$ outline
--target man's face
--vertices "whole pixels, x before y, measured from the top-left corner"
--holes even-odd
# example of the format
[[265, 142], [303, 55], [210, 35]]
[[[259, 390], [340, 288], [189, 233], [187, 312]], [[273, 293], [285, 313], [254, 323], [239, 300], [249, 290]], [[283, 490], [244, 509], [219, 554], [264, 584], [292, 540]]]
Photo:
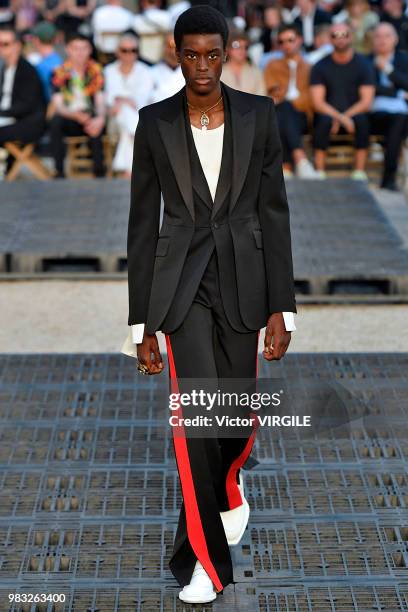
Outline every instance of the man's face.
[[14, 33], [11, 31], [0, 31], [0, 56], [3, 61], [7, 63], [15, 54], [19, 47], [19, 43], [16, 39]]
[[382, 55], [388, 55], [393, 53], [395, 49], [397, 42], [397, 38], [395, 32], [392, 27], [388, 24], [383, 23], [374, 30], [373, 37], [373, 49], [375, 54]]
[[163, 52], [163, 58], [166, 63], [171, 66], [175, 67], [178, 63], [178, 62], [175, 50], [175, 45], [173, 36], [166, 36]]
[[279, 48], [283, 52], [285, 56], [290, 57], [297, 54], [299, 52], [302, 42], [302, 37], [299, 36], [296, 31], [292, 30], [287, 30], [279, 34], [278, 39]]
[[180, 49], [176, 53], [179, 60], [186, 84], [193, 92], [199, 95], [207, 95], [213, 91], [218, 85], [220, 78], [225, 55], [222, 38], [220, 34], [186, 34], [183, 37]]
[[67, 51], [67, 55], [69, 60], [78, 65], [85, 64], [90, 57], [91, 53], [91, 46], [89, 42], [85, 40], [73, 40], [69, 42], [66, 49]]
[[351, 32], [350, 28], [345, 24], [336, 24], [331, 27], [330, 32], [331, 43], [336, 51], [345, 51], [349, 49], [352, 45], [352, 41]]
[[401, 0], [384, 0], [382, 4], [383, 9], [387, 12], [394, 17], [398, 18], [402, 15], [403, 7]]

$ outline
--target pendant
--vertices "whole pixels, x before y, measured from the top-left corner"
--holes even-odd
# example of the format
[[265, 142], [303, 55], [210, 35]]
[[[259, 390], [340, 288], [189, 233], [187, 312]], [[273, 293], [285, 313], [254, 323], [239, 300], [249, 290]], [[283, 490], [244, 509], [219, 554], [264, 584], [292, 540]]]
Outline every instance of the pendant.
[[209, 124], [209, 118], [207, 114], [206, 113], [202, 113], [200, 121], [201, 125], [203, 130], [207, 129], [207, 127]]

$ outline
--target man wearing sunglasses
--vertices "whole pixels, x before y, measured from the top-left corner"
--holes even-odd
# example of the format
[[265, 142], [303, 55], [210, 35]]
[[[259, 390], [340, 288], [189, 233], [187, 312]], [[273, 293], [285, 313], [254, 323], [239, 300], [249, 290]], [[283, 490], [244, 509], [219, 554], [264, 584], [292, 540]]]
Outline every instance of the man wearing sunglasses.
[[355, 168], [350, 177], [359, 180], [367, 180], [365, 169], [368, 150], [370, 127], [368, 112], [371, 107], [375, 90], [374, 86], [375, 80], [373, 67], [365, 57], [355, 52], [352, 46], [352, 34], [350, 25], [344, 23], [331, 26], [330, 34], [334, 50], [332, 54], [319, 61], [312, 69], [311, 76], [311, 93], [315, 112], [314, 137], [315, 165], [320, 174], [321, 178], [325, 178], [325, 169], [326, 153], [329, 143], [331, 134], [347, 133], [353, 135], [356, 149], [355, 156]]
[[109, 116], [109, 130], [113, 133], [118, 133], [119, 139], [112, 165], [114, 171], [119, 173], [125, 178], [130, 178], [132, 165], [133, 145], [134, 135], [139, 117], [139, 109], [149, 103], [153, 87], [153, 80], [150, 67], [138, 60], [138, 37], [132, 33], [126, 33], [120, 37], [116, 52], [117, 60], [107, 65], [104, 70], [106, 102]]
[[278, 43], [284, 57], [271, 60], [265, 68], [265, 80], [268, 94], [273, 98], [276, 105], [277, 116], [283, 151], [283, 157], [285, 176], [292, 176], [292, 167], [294, 167], [298, 178], [311, 179], [317, 178], [315, 170], [307, 158], [303, 147], [302, 136], [307, 132], [312, 119], [312, 109], [309, 86], [310, 72], [310, 65], [301, 57], [302, 38], [296, 25], [282, 25], [278, 31]]

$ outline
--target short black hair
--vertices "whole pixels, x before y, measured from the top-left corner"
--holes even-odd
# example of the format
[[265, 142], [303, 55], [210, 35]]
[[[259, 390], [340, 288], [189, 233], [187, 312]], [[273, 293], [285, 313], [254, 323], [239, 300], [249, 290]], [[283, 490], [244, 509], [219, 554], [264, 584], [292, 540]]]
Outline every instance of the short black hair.
[[90, 38], [86, 35], [78, 31], [75, 31], [70, 33], [67, 37], [66, 44], [68, 44], [76, 40], [85, 41], [92, 45]]
[[180, 50], [183, 36], [187, 34], [220, 34], [223, 42], [223, 48], [225, 49], [227, 45], [228, 35], [228, 27], [227, 22], [224, 16], [221, 12], [209, 5], [195, 5], [182, 13], [177, 20], [174, 29], [174, 37], [176, 49]]

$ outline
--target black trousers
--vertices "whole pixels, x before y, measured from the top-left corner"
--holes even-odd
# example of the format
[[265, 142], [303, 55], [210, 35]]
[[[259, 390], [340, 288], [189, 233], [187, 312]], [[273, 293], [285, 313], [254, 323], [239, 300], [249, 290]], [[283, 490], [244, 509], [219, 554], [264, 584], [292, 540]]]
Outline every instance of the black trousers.
[[[251, 452], [255, 437], [255, 427], [243, 437], [190, 437], [178, 428], [173, 427], [173, 441], [183, 498], [170, 566], [171, 571], [182, 587], [189, 583], [198, 558], [219, 592], [234, 579], [229, 548], [219, 512], [237, 507], [243, 503], [237, 486], [239, 471]], [[179, 328], [166, 336], [169, 363], [170, 385], [173, 392], [185, 390], [185, 378], [215, 379], [257, 379], [257, 353], [259, 330], [240, 334], [230, 326], [226, 318], [220, 294], [217, 259], [214, 250], [194, 300], [185, 319]]]
[[407, 134], [408, 120], [408, 115], [403, 114], [380, 112], [374, 112], [370, 114], [371, 129], [371, 133], [384, 136], [384, 160], [383, 183], [390, 181], [394, 181], [397, 169], [402, 144]]
[[303, 148], [302, 135], [306, 133], [308, 126], [307, 115], [297, 110], [290, 102], [286, 100], [276, 105], [276, 110], [283, 154], [283, 163], [290, 163], [292, 160], [292, 150]]
[[[81, 136], [86, 135], [83, 130], [82, 125], [73, 120], [65, 118], [59, 115], [54, 115], [50, 123], [50, 137], [56, 172], [63, 175], [64, 160], [66, 152], [66, 148], [64, 138], [68, 136]], [[89, 137], [89, 145], [91, 150], [93, 162], [93, 168], [95, 176], [104, 176], [105, 172], [103, 148], [102, 137], [104, 132], [102, 131], [100, 135], [96, 137]]]
[[[314, 117], [313, 145], [314, 149], [325, 150], [328, 148], [330, 139], [330, 132], [333, 120], [330, 116], [324, 114], [316, 113]], [[355, 132], [354, 136], [356, 149], [367, 149], [369, 144], [370, 126], [369, 117], [367, 113], [362, 113], [356, 115], [352, 118], [355, 124]], [[346, 133], [345, 129], [341, 126], [338, 133], [342, 135]]]

